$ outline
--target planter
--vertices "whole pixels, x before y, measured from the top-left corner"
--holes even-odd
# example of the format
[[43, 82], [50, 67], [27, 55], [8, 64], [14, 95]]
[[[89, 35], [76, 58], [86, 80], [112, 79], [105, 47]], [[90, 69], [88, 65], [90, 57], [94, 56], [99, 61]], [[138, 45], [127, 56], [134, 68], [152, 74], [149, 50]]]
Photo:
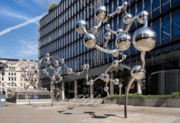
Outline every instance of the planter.
[[[146, 106], [161, 107], [180, 107], [180, 98], [129, 98], [128, 101], [128, 105], [141, 106]], [[124, 98], [115, 98], [107, 99], [108, 98], [104, 99], [104, 103], [113, 104], [120, 104], [124, 105]]]

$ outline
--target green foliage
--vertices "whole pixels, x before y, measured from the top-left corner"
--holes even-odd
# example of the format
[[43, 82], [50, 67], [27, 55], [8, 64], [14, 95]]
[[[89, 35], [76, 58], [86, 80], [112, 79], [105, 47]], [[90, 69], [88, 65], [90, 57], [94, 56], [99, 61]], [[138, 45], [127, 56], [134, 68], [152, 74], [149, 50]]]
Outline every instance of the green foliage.
[[49, 7], [48, 11], [51, 12], [55, 7], [56, 9], [57, 4], [56, 3], [52, 3]]
[[[180, 92], [176, 92], [174, 93], [173, 93], [169, 95], [145, 95], [134, 93], [135, 94], [130, 94], [129, 93], [128, 98], [180, 98]], [[123, 98], [126, 96], [124, 95], [109, 95], [111, 96], [107, 97], [109, 99], [119, 98]]]
[[172, 97], [175, 98], [180, 98], [180, 92], [174, 92], [173, 94], [172, 92]]

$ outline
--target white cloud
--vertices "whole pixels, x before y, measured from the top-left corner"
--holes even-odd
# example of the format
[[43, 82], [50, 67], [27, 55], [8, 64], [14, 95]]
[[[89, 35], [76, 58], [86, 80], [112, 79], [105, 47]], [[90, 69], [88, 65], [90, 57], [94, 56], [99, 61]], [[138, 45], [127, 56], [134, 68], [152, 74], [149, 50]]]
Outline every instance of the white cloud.
[[37, 25], [37, 23], [45, 14], [38, 16], [30, 19], [20, 24], [7, 28], [1, 31], [0, 32], [0, 36], [1, 36], [14, 30], [25, 26], [32, 23], [36, 23]]
[[19, 50], [18, 53], [19, 57], [24, 58], [36, 58], [37, 60], [38, 56], [38, 42], [36, 41], [26, 41], [22, 39], [20, 41], [20, 45], [21, 45]]
[[23, 13], [17, 12], [17, 11], [5, 6], [0, 6], [1, 12], [0, 10], [1, 17], [2, 15], [5, 16], [10, 17], [23, 20], [26, 20], [31, 19], [29, 17], [22, 14]]

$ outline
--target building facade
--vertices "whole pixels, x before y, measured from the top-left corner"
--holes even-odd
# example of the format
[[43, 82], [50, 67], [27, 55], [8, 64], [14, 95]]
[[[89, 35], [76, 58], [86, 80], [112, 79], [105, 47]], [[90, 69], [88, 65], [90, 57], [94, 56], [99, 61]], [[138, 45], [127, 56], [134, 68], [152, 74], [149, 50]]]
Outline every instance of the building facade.
[[23, 69], [25, 68], [29, 65], [33, 65], [37, 66], [38, 64], [38, 62], [37, 61], [29, 60], [12, 59], [3, 58], [0, 58], [0, 93], [6, 93], [7, 97], [9, 96], [7, 95], [15, 92], [17, 88], [25, 88], [29, 86], [30, 82], [26, 80], [25, 79], [22, 75], [23, 73], [27, 73], [28, 72], [26, 68], [26, 70]]
[[[90, 69], [89, 76], [94, 78], [104, 71], [111, 63], [114, 59], [112, 55], [106, 54], [99, 51], [95, 49], [91, 49], [85, 48], [82, 40], [83, 36], [75, 31], [75, 24], [77, 20], [83, 19], [87, 21], [88, 27], [91, 27], [97, 24], [95, 17], [95, 9], [98, 4], [102, 4], [106, 6], [108, 13], [111, 13], [116, 10], [117, 7], [122, 5], [123, 0], [85, 0], [87, 1], [79, 0], [61, 0], [57, 7], [51, 11], [40, 20], [39, 27], [39, 60], [47, 53], [60, 57], [65, 59], [66, 64], [71, 67], [75, 71], [80, 71], [83, 64], [87, 63], [90, 65]], [[178, 20], [180, 11], [180, 3], [176, 0], [125, 0], [129, 3], [128, 10], [133, 16], [139, 13], [140, 11], [145, 10], [149, 12], [149, 26], [154, 29], [157, 34], [157, 43], [155, 49], [146, 55], [146, 66], [147, 76], [145, 81], [143, 81], [143, 93], [148, 93], [146, 94], [154, 93], [154, 88], [156, 91], [157, 84], [151, 80], [151, 73], [163, 70], [167, 70], [178, 69], [180, 68], [180, 40], [180, 21]], [[65, 82], [66, 97], [73, 97], [73, 93], [80, 94], [89, 93], [89, 86], [87, 86], [83, 75], [79, 77], [67, 75], [64, 70], [64, 77], [63, 81]], [[110, 72], [111, 77], [114, 78], [114, 77], [119, 78], [123, 80], [123, 86], [122, 91], [124, 92], [130, 76], [130, 71], [120, 67], [117, 69], [112, 69]], [[136, 64], [140, 64], [140, 54], [132, 45], [131, 48], [124, 52], [129, 57], [122, 63], [132, 66]], [[114, 30], [125, 27], [123, 23], [123, 15], [114, 15], [108, 22]], [[105, 83], [98, 79], [94, 86], [94, 96], [100, 95], [105, 96], [103, 89]], [[98, 30], [97, 36], [99, 45], [103, 46], [104, 42], [105, 24]], [[112, 36], [112, 40], [108, 43], [110, 44], [109, 49], [115, 48], [115, 36]], [[130, 30], [131, 33], [141, 26], [137, 23], [133, 23], [133, 24]], [[49, 81], [46, 77], [42, 77], [43, 84], [47, 87], [49, 86]], [[119, 92], [118, 87], [114, 86], [110, 89], [111, 94]]]

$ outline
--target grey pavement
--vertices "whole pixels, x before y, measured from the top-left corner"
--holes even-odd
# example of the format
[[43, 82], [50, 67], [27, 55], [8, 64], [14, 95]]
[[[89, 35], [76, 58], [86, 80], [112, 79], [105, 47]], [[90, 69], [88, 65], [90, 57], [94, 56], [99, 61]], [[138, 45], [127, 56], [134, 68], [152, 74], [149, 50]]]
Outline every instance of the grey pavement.
[[126, 120], [124, 117], [124, 110], [123, 112], [124, 107], [123, 105], [111, 104], [102, 104], [94, 106], [74, 105], [64, 103], [60, 103], [56, 102], [54, 106], [52, 108], [49, 104], [27, 105], [18, 105], [11, 103], [7, 103], [7, 107], [0, 107], [0, 123], [102, 123], [155, 123], [180, 123], [180, 108], [155, 107], [130, 106], [128, 104], [128, 117]]

